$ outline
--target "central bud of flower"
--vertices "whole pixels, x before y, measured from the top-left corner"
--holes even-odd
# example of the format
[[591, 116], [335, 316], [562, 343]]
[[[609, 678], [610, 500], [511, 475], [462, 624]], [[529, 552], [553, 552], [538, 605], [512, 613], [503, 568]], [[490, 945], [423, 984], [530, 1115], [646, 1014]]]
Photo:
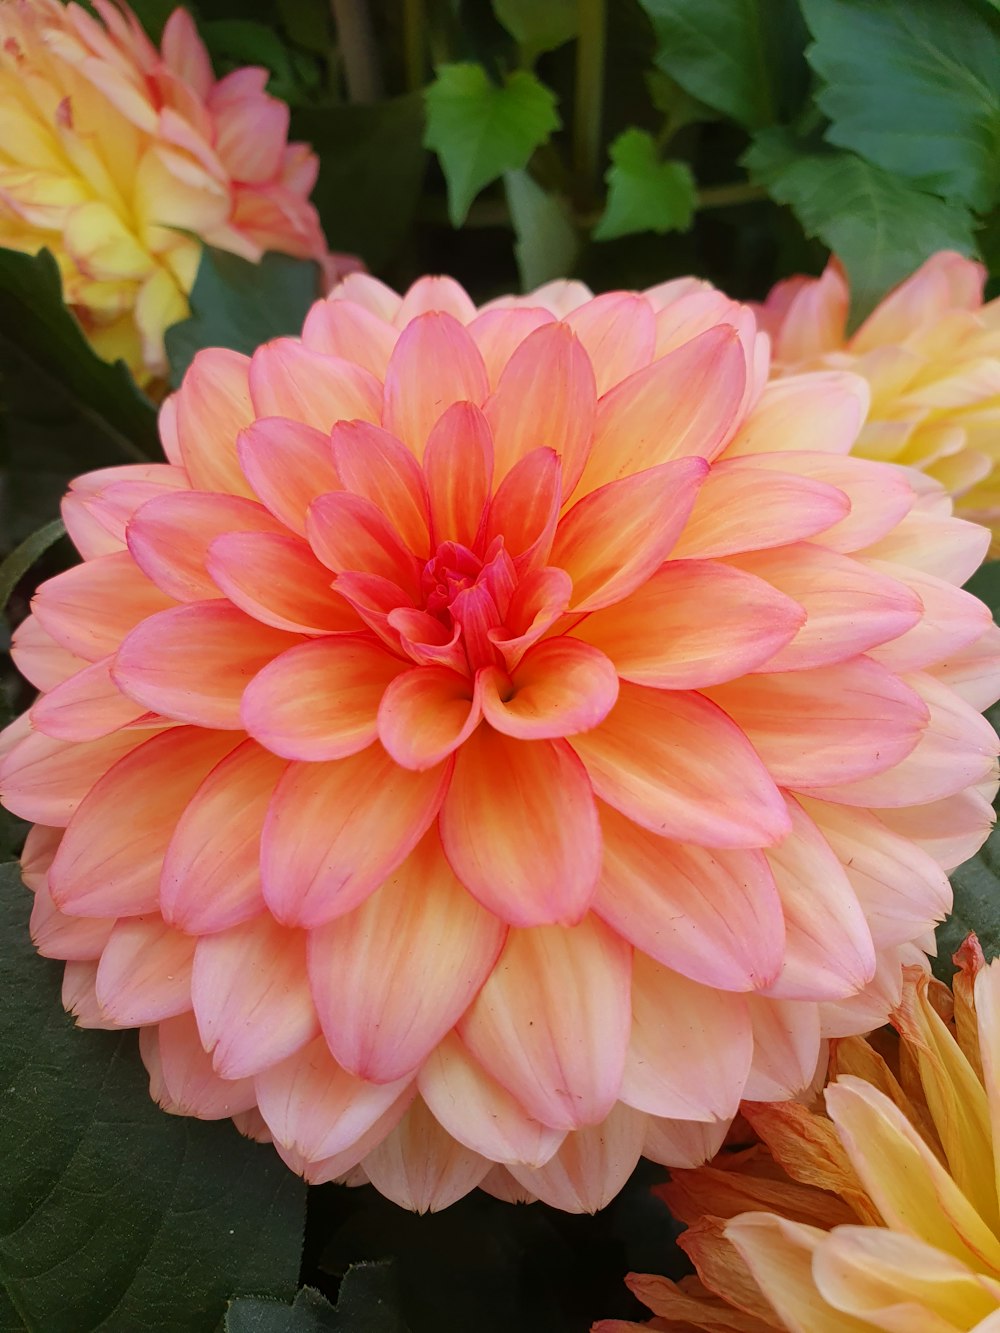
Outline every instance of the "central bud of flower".
[[516, 574], [513, 562], [504, 548], [502, 536], [496, 536], [481, 557], [467, 546], [455, 541], [442, 542], [425, 565], [421, 577], [421, 589], [426, 610], [450, 630], [457, 630], [461, 637], [470, 671], [501, 661], [488, 632], [503, 625], [516, 584]]

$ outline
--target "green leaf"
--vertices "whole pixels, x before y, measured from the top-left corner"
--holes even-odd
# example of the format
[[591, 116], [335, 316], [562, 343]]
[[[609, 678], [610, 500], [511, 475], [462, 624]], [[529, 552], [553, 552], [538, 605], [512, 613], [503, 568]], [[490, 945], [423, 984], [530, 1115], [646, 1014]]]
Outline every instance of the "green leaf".
[[697, 99], [751, 129], [772, 124], [795, 99], [801, 84], [801, 18], [794, 0], [638, 0], [652, 24], [657, 43], [656, 64]]
[[299, 1292], [292, 1307], [255, 1299], [239, 1299], [231, 1302], [226, 1318], [225, 1333], [408, 1333], [408, 1327], [400, 1311], [395, 1272], [391, 1261], [353, 1264], [342, 1279], [336, 1309], [317, 1291], [307, 1287]]
[[607, 240], [630, 234], [651, 230], [659, 234], [674, 230], [685, 231], [691, 226], [696, 202], [695, 179], [686, 163], [675, 161], [661, 162], [652, 136], [644, 130], [630, 128], [619, 135], [609, 147], [612, 165], [606, 176], [609, 192], [605, 211], [593, 231], [594, 240]]
[[513, 0], [493, 0], [494, 14], [517, 42], [526, 61], [532, 63], [540, 54], [557, 48], [576, 36], [579, 24], [578, 0]]
[[170, 365], [172, 386], [177, 386], [197, 352], [209, 346], [230, 348], [248, 354], [270, 338], [286, 335], [298, 335], [311, 304], [317, 299], [320, 287], [318, 266], [314, 262], [269, 252], [256, 264], [222, 251], [205, 248], [190, 297], [192, 316], [167, 330], [165, 342]]
[[234, 1292], [250, 1290], [289, 1300], [296, 1286], [304, 1220], [305, 1188], [270, 1148], [244, 1140], [231, 1125], [166, 1115], [151, 1100], [134, 1033], [77, 1030], [60, 1005], [60, 965], [36, 957], [26, 928], [31, 902], [13, 862], [0, 867], [0, 994], [0, 1164], [0, 1281], [28, 1333], [111, 1333], [142, 1329], [144, 1333], [214, 1333]]
[[515, 252], [523, 291], [529, 291], [555, 278], [566, 276], [573, 268], [579, 249], [579, 239], [566, 206], [560, 198], [547, 192], [525, 171], [506, 172], [504, 179], [508, 205], [515, 233]]
[[994, 22], [970, 0], [877, 0], [803, 0], [803, 10], [814, 40], [806, 55], [827, 86], [818, 93], [818, 104], [832, 122], [826, 137], [833, 143], [852, 150], [885, 169], [904, 175], [925, 189], [961, 201], [982, 212], [996, 201], [1000, 184], [1000, 35]]
[[106, 363], [93, 351], [76, 319], [63, 303], [61, 278], [54, 257], [45, 249], [35, 256], [0, 248], [0, 373], [19, 376], [26, 366], [34, 375], [61, 388], [91, 428], [113, 445], [121, 458], [140, 459], [159, 456], [155, 406], [138, 387], [123, 363]]
[[955, 970], [951, 958], [971, 930], [976, 933], [988, 960], [1000, 955], [1000, 832], [994, 830], [979, 852], [950, 874], [954, 895], [953, 911], [936, 932], [938, 955], [932, 962], [934, 973], [942, 980], [949, 981]]
[[449, 215], [453, 226], [460, 227], [476, 194], [504, 173], [525, 167], [535, 149], [544, 143], [560, 125], [554, 94], [526, 70], [508, 75], [502, 87], [492, 83], [481, 65], [467, 63], [438, 66], [436, 81], [426, 90], [427, 124], [424, 143], [439, 155], [448, 187]]
[[4, 612], [15, 588], [20, 581], [42, 555], [56, 542], [65, 535], [65, 527], [59, 518], [32, 533], [0, 563], [0, 615]]
[[320, 174], [312, 199], [319, 212], [331, 248], [359, 255], [374, 272], [383, 269], [412, 235], [412, 221], [425, 174], [427, 158], [422, 141], [424, 127], [423, 94], [419, 92], [370, 105], [355, 105], [293, 110], [292, 135], [310, 142], [320, 157]]
[[791, 207], [807, 235], [817, 237], [840, 257], [850, 278], [855, 321], [868, 313], [887, 291], [911, 273], [933, 252], [947, 247], [969, 255], [975, 254], [972, 219], [967, 211], [916, 189], [913, 185], [850, 153], [836, 152], [800, 154], [783, 131], [767, 131], [759, 135], [742, 160], [753, 178], [766, 187], [773, 200]]
[[296, 75], [290, 53], [270, 25], [250, 19], [215, 19], [200, 23], [199, 31], [211, 56], [225, 67], [251, 65], [265, 67], [275, 79], [277, 87], [271, 87], [272, 92], [280, 91], [286, 94], [295, 87]]

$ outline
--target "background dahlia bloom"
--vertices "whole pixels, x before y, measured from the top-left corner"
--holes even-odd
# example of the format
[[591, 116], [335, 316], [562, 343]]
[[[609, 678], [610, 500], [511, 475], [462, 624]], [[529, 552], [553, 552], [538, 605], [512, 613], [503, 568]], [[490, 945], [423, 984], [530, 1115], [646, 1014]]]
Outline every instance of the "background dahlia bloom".
[[900, 998], [900, 961], [917, 959], [951, 902], [945, 872], [979, 848], [990, 826], [997, 740], [978, 712], [1000, 692], [998, 634], [985, 607], [960, 588], [986, 551], [987, 531], [951, 516], [948, 496], [919, 474], [848, 456], [866, 407], [864, 382], [832, 372], [767, 381], [766, 346], [749, 311], [694, 283], [596, 297], [567, 282], [478, 311], [455, 282], [424, 278], [403, 297], [359, 274], [311, 309], [300, 338], [276, 338], [252, 355], [204, 350], [159, 418], [168, 462], [110, 469], [79, 478], [63, 507], [83, 563], [41, 585], [13, 653], [41, 697], [7, 733], [0, 785], [8, 809], [36, 823], [23, 857], [39, 951], [66, 960], [64, 999], [83, 1026], [138, 1027], [155, 1099], [175, 1113], [235, 1120], [311, 1180], [364, 1179], [409, 1208], [441, 1208], [479, 1184], [504, 1198], [540, 1198], [565, 1209], [595, 1210], [615, 1195], [641, 1155], [689, 1166], [715, 1153], [742, 1098], [787, 1098], [812, 1081], [827, 1037], [870, 1030]]
[[681, 1240], [700, 1274], [677, 1284], [663, 1278], [632, 1275], [629, 1286], [660, 1316], [649, 1325], [604, 1320], [594, 1333], [616, 1333], [647, 1328], [768, 1333], [844, 1333], [874, 1329], [900, 1333], [995, 1333], [1000, 1327], [1000, 1204], [996, 1138], [1000, 1122], [1000, 959], [987, 966], [974, 935], [960, 951], [953, 995], [919, 968], [906, 968], [902, 1002], [892, 1019], [901, 1041], [883, 1054], [858, 1037], [835, 1043], [824, 1117], [797, 1103], [746, 1106], [747, 1117], [766, 1145], [694, 1171], [680, 1172], [660, 1192], [679, 1218], [691, 1224]]
[[834, 259], [819, 279], [796, 277], [778, 283], [757, 312], [761, 325], [773, 336], [774, 370], [780, 374], [818, 367], [847, 368], [865, 377], [871, 389], [870, 411], [854, 451], [866, 457], [910, 464], [938, 479], [959, 502], [959, 512], [1000, 532], [1000, 322], [1000, 301], [982, 303], [986, 268], [953, 252], [939, 251], [881, 303], [852, 336], [846, 334], [850, 293], [842, 269]]
[[49, 0], [0, 0], [0, 245], [33, 253], [46, 246], [60, 265], [65, 295], [99, 354], [109, 360], [123, 358], [142, 383], [165, 374], [164, 330], [185, 317], [203, 242], [255, 261], [268, 249], [318, 260], [336, 274], [338, 258], [328, 256], [316, 212], [308, 201], [319, 165], [307, 145], [287, 142], [288, 106], [265, 93], [266, 69], [242, 68], [217, 81], [189, 13], [178, 8], [167, 22], [158, 52], [126, 5], [94, 0], [101, 22], [78, 5]]

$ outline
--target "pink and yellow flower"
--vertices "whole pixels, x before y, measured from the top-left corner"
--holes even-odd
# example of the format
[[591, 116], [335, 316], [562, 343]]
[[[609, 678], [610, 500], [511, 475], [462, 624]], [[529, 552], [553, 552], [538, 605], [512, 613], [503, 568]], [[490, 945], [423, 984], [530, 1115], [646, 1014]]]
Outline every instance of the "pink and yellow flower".
[[47, 246], [59, 263], [65, 296], [101, 357], [124, 359], [143, 384], [165, 375], [164, 330], [189, 314], [188, 300], [204, 242], [256, 262], [268, 249], [321, 261], [335, 278], [339, 259], [328, 255], [316, 212], [308, 201], [319, 165], [307, 145], [287, 142], [288, 106], [265, 93], [266, 70], [242, 68], [217, 81], [190, 14], [178, 8], [167, 22], [159, 52], [126, 5], [94, 0], [99, 20], [78, 5], [49, 0], [0, 0], [0, 245], [33, 253]]
[[869, 413], [854, 450], [861, 456], [913, 465], [940, 481], [956, 499], [962, 516], [1000, 528], [1000, 301], [983, 302], [984, 267], [945, 250], [931, 257], [876, 308], [853, 335], [846, 335], [850, 291], [842, 269], [834, 259], [819, 279], [796, 277], [778, 283], [757, 313], [762, 325], [773, 336], [774, 370], [780, 374], [820, 368], [849, 369], [864, 377], [872, 390]]
[[997, 740], [978, 712], [1000, 692], [998, 634], [985, 607], [959, 588], [983, 557], [989, 533], [951, 515], [949, 497], [925, 476], [848, 455], [864, 415], [865, 385], [850, 374], [823, 371], [767, 383], [767, 345], [748, 310], [690, 283], [596, 297], [567, 282], [478, 311], [455, 282], [423, 278], [402, 298], [369, 276], [353, 275], [308, 314], [301, 338], [277, 338], [251, 356], [204, 350], [160, 415], [167, 462], [104, 470], [78, 479], [63, 510], [84, 562], [41, 586], [13, 653], [41, 696], [8, 733], [0, 783], [7, 808], [36, 823], [24, 855], [39, 951], [66, 960], [64, 1000], [82, 1025], [138, 1027], [155, 1098], [174, 1113], [234, 1119], [311, 1180], [366, 1179], [407, 1207], [439, 1209], [474, 1187], [586, 1211], [608, 1202], [642, 1155], [687, 1166], [716, 1151], [741, 1100], [789, 1097], [812, 1081], [828, 1037], [870, 1030], [900, 998], [901, 961], [918, 959], [951, 902], [945, 871], [975, 852], [991, 826]]
[[691, 1224], [681, 1240], [699, 1274], [676, 1284], [664, 1278], [632, 1276], [629, 1285], [659, 1316], [648, 1326], [607, 1320], [595, 1326], [595, 1333], [648, 1329], [746, 1333], [863, 1333], [871, 1328], [896, 1333], [995, 1333], [1000, 1327], [1000, 1216], [996, 1139], [1000, 1121], [1000, 960], [986, 966], [976, 938], [971, 936], [954, 960], [960, 965], [953, 996], [919, 968], [906, 968], [902, 1002], [893, 1017], [900, 1043], [884, 1052], [856, 1037], [835, 1044], [823, 1116], [795, 1103], [747, 1106], [746, 1115], [764, 1143], [756, 1148], [722, 1157], [710, 1167], [680, 1173], [660, 1192], [680, 1219]]

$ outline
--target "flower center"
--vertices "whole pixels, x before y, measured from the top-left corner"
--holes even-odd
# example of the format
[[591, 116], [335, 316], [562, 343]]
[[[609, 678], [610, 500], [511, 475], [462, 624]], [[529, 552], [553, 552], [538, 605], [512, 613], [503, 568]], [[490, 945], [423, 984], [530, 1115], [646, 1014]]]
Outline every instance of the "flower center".
[[438, 616], [449, 610], [458, 594], [475, 585], [483, 568], [483, 562], [471, 549], [457, 542], [449, 541], [440, 544], [435, 553], [424, 567], [421, 580], [426, 609], [431, 613]]
[[497, 536], [481, 557], [465, 545], [452, 541], [442, 542], [424, 568], [420, 579], [425, 608], [449, 630], [459, 629], [469, 668], [473, 673], [481, 666], [498, 664], [501, 659], [490, 637], [490, 631], [503, 625], [517, 581], [513, 562], [504, 548], [502, 537]]

